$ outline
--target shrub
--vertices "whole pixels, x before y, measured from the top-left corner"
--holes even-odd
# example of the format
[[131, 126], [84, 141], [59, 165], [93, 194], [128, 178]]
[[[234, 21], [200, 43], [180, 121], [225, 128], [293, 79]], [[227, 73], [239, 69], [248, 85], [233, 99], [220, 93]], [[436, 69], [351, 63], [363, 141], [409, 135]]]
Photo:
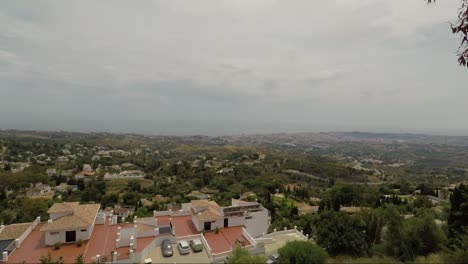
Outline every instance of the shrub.
[[307, 241], [288, 241], [285, 245], [278, 250], [279, 256], [279, 263], [291, 263], [289, 264], [298, 263], [321, 264], [326, 263], [328, 256], [327, 252], [322, 248], [317, 245]]
[[55, 242], [53, 245], [53, 248], [56, 250], [60, 249], [61, 245], [62, 247], [62, 242], [58, 241], [59, 242]]
[[81, 247], [83, 243], [83, 240], [81, 239], [79, 239], [75, 242], [77, 247]]

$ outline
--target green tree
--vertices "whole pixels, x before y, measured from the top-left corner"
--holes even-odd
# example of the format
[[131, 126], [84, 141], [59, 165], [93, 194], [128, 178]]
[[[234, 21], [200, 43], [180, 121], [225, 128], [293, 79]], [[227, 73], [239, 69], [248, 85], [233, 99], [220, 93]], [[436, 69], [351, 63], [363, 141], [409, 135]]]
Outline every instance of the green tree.
[[83, 254], [79, 254], [75, 259], [75, 264], [85, 264], [85, 260], [84, 259]]
[[236, 247], [231, 254], [228, 263], [231, 264], [250, 264], [265, 263], [266, 259], [262, 256], [256, 255], [253, 256], [249, 255], [248, 251], [239, 247]]
[[49, 207], [49, 200], [47, 199], [35, 198], [37, 199], [24, 197], [24, 198], [16, 198], [17, 220], [19, 222], [28, 222], [33, 221], [36, 217], [41, 216], [41, 218], [46, 219], [48, 216], [47, 211]]
[[101, 192], [97, 188], [93, 187], [88, 187], [90, 188], [85, 188], [83, 192], [82, 193], [81, 199], [83, 202], [96, 201], [100, 201], [101, 196]]
[[136, 206], [138, 201], [139, 201], [139, 195], [137, 193], [131, 192], [127, 192], [123, 194], [123, 200], [124, 204], [129, 205]]
[[354, 256], [359, 256], [365, 253], [368, 248], [366, 233], [366, 224], [360, 217], [356, 216], [352, 217], [345, 213], [327, 210], [320, 214], [315, 224], [316, 228], [316, 238], [318, 245], [326, 249], [328, 253], [332, 255], [347, 254]]
[[297, 264], [301, 263], [316, 264], [322, 264], [326, 262], [328, 255], [326, 251], [317, 245], [311, 242], [303, 241], [288, 241], [285, 245], [278, 250], [279, 256], [279, 263], [284, 264]]
[[369, 245], [371, 245], [376, 244], [381, 242], [381, 236], [384, 224], [385, 224], [384, 217], [384, 212], [382, 208], [378, 208], [378, 209], [371, 210], [367, 210], [363, 212], [362, 213], [362, 217], [363, 217], [366, 224], [366, 229], [367, 241]]
[[449, 237], [453, 243], [456, 239], [456, 238], [464, 233], [464, 231], [468, 229], [468, 186], [461, 184], [453, 190], [450, 200], [451, 206], [448, 218], [448, 223]]
[[139, 181], [136, 180], [132, 180], [128, 182], [128, 189], [131, 191], [136, 192], [140, 192], [141, 190], [141, 185]]
[[[460, 34], [462, 41], [459, 47], [458, 56], [458, 61], [460, 65], [468, 67], [468, 0], [461, 0], [461, 6], [458, 15], [458, 19], [456, 23], [451, 25], [452, 32], [455, 34]], [[430, 3], [437, 1], [435, 0], [426, 0]]]
[[468, 232], [465, 231], [462, 235], [458, 236], [452, 245], [451, 248], [446, 248], [444, 253], [443, 258], [446, 263], [468, 263]]
[[385, 236], [385, 247], [388, 255], [394, 256], [403, 261], [413, 260], [418, 256], [426, 256], [439, 250], [446, 240], [445, 234], [443, 232], [437, 225], [431, 215], [427, 213], [419, 216], [404, 220], [402, 216], [398, 214], [394, 208], [390, 208], [391, 212], [389, 215], [387, 230]]
[[54, 260], [49, 252], [47, 255], [43, 256], [40, 257], [40, 263], [43, 264], [63, 264], [64, 262], [62, 257], [58, 257], [60, 258]]
[[428, 197], [426, 196], [420, 195], [414, 200], [413, 205], [416, 208], [430, 208], [432, 207], [432, 203]]

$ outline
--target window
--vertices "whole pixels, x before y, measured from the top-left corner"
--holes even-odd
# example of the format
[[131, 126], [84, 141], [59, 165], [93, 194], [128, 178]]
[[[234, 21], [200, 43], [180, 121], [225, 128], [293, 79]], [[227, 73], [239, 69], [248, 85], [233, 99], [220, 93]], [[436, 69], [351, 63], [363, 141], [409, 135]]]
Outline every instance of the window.
[[246, 216], [248, 217], [245, 217], [245, 219], [252, 219], [254, 217], [250, 216]]
[[58, 235], [60, 233], [58, 232], [50, 232], [50, 235]]
[[81, 229], [81, 232], [86, 232], [88, 230], [86, 229]]

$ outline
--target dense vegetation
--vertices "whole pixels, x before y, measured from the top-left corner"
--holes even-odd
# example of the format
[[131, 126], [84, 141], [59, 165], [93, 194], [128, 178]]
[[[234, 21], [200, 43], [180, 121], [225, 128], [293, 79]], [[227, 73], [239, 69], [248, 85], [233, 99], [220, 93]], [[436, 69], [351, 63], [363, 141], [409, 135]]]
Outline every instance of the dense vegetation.
[[[271, 212], [271, 230], [296, 227], [311, 238], [316, 245], [289, 245], [282, 250], [282, 263], [293, 263], [303, 259], [295, 249], [304, 247], [303, 251], [314, 252], [316, 264], [329, 256], [328, 261], [340, 262], [342, 258], [360, 260], [422, 261], [467, 262], [468, 189], [464, 184], [448, 190], [449, 180], [464, 178], [465, 171], [445, 164], [443, 171], [452, 175], [435, 181], [431, 174], [421, 181], [413, 175], [422, 175], [428, 169], [419, 163], [401, 167], [385, 166], [380, 163], [365, 164], [365, 169], [350, 165], [348, 160], [340, 158], [343, 153], [339, 150], [332, 155], [330, 150], [305, 151], [300, 147], [229, 145], [219, 139], [210, 141], [205, 138], [164, 138], [151, 139], [138, 136], [87, 135], [67, 136], [61, 135], [47, 136], [42, 133], [40, 137], [4, 138], [0, 140], [0, 198], [0, 223], [6, 224], [33, 221], [38, 215], [47, 220], [47, 210], [54, 202], [71, 201], [102, 203], [102, 208], [120, 206], [132, 208], [135, 216], [150, 216], [154, 210], [162, 210], [197, 198], [188, 194], [194, 191], [204, 192], [221, 205], [229, 205], [232, 199], [258, 200]], [[76, 187], [45, 197], [30, 197], [27, 191], [37, 182], [55, 187], [64, 184]], [[145, 179], [104, 179], [106, 173], [118, 173], [125, 170], [139, 170], [145, 173]], [[434, 206], [428, 197], [439, 196], [445, 192], [451, 200]], [[84, 178], [75, 178], [82, 171], [85, 163], [91, 167], [94, 175]], [[390, 164], [396, 162], [393, 157], [387, 159], [381, 155], [382, 162]], [[249, 258], [240, 251], [236, 251], [237, 259]], [[346, 150], [357, 159], [363, 153]], [[374, 168], [383, 173], [376, 176]], [[58, 161], [65, 156], [67, 161]]]

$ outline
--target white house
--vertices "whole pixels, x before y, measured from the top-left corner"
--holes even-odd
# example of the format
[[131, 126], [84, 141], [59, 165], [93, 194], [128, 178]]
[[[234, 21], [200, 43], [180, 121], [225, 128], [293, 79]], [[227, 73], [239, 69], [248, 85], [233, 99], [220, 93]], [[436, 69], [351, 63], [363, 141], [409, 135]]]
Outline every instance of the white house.
[[31, 197], [51, 196], [55, 193], [53, 192], [52, 188], [49, 185], [40, 183], [30, 184], [33, 186], [27, 190], [26, 194]]
[[270, 223], [269, 222], [268, 210], [257, 202], [245, 202], [240, 200], [232, 199], [232, 205], [227, 207], [220, 207], [216, 202], [207, 200], [194, 200], [188, 203], [182, 205], [182, 211], [190, 211], [192, 214], [192, 221], [198, 232], [205, 230], [205, 231], [214, 230], [217, 228], [240, 226], [244, 226], [249, 234], [253, 237], [258, 237], [267, 232]]
[[247, 232], [253, 237], [258, 237], [263, 235], [267, 233], [270, 222], [269, 213], [267, 209], [263, 207], [260, 203], [256, 202], [246, 202], [241, 200], [231, 199], [231, 206], [223, 208], [224, 216], [228, 218], [232, 223], [241, 222], [245, 227]]
[[66, 243], [72, 243], [80, 239], [84, 241], [89, 239], [92, 233], [94, 227], [94, 223], [98, 213], [100, 206], [99, 204], [87, 204], [81, 205], [77, 202], [66, 202], [62, 203], [55, 203], [48, 211], [50, 218], [45, 226], [41, 227], [41, 231], [45, 232], [45, 245], [52, 245], [57, 242]]

